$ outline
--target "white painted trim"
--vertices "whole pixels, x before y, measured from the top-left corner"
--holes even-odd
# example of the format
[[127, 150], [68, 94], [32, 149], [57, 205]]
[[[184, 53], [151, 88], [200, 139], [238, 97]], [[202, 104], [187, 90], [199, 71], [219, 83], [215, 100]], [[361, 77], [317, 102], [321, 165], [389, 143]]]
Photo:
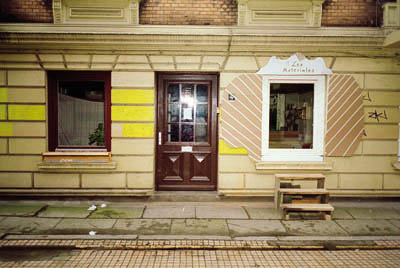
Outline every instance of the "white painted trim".
[[[322, 75], [314, 76], [310, 75], [306, 76], [263, 76], [263, 103], [262, 126], [262, 161], [323, 161], [324, 143], [326, 116], [326, 76]], [[314, 83], [314, 88], [313, 127], [313, 149], [269, 149], [269, 112], [270, 88], [270, 84], [275, 82], [286, 83]]]

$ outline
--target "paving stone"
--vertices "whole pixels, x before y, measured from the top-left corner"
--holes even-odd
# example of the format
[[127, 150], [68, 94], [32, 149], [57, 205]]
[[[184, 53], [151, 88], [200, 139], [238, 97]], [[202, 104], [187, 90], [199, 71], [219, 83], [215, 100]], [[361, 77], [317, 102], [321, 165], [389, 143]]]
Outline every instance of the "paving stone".
[[400, 220], [390, 220], [390, 222], [396, 226], [396, 227], [400, 228]]
[[251, 208], [247, 207], [245, 208], [249, 215], [251, 219], [276, 219], [278, 220], [283, 218], [283, 214], [282, 210], [278, 209], [270, 208]]
[[89, 212], [87, 207], [75, 207], [55, 206], [49, 206], [38, 214], [38, 217], [59, 218], [85, 218], [91, 213]]
[[33, 216], [40, 210], [45, 206], [43, 205], [4, 205], [0, 206], [0, 215], [5, 216]]
[[346, 208], [347, 212], [348, 212], [356, 219], [400, 219], [400, 213], [394, 209], [388, 208]]
[[233, 237], [248, 236], [277, 236], [284, 235], [286, 231], [284, 227], [279, 220], [228, 220], [227, 222], [230, 233]]
[[332, 215], [332, 219], [353, 219], [353, 218], [349, 212], [346, 211], [348, 210], [341, 208], [335, 208], [335, 209]]
[[139, 218], [141, 217], [143, 213], [144, 207], [107, 207], [105, 208], [100, 208], [95, 211], [91, 214], [90, 218], [103, 219], [111, 218], [116, 219], [122, 219]]
[[195, 207], [193, 206], [149, 206], [151, 207], [146, 207], [145, 212], [144, 210], [143, 218], [195, 218]]
[[28, 217], [7, 217], [6, 219], [0, 222], [0, 232], [7, 233], [13, 232], [24, 233], [44, 233], [54, 228], [59, 221], [60, 223], [60, 219], [48, 219]]
[[204, 206], [199, 206], [197, 207], [196, 208], [196, 218], [203, 219], [248, 219], [248, 218], [247, 214], [243, 208], [239, 207], [226, 207]]
[[159, 234], [169, 234], [171, 226], [171, 220], [169, 219], [118, 219], [113, 229], [119, 233], [140, 234], [146, 235]]
[[215, 219], [176, 219], [172, 221], [171, 234], [176, 235], [206, 235], [225, 236], [229, 236], [229, 231], [225, 220]]
[[73, 234], [86, 234], [91, 231], [95, 231], [99, 234], [112, 234], [113, 232], [112, 228], [116, 221], [117, 220], [111, 219], [62, 219], [59, 224], [55, 227], [52, 233]]
[[282, 223], [285, 227], [288, 235], [299, 236], [310, 236], [308, 235], [317, 236], [321, 236], [319, 235], [328, 236], [347, 236], [346, 232], [341, 229], [334, 221], [318, 220], [297, 220], [295, 221], [282, 221]]
[[386, 220], [335, 220], [345, 231], [351, 235], [358, 236], [366, 235], [367, 236], [395, 235], [400, 235], [400, 229]]

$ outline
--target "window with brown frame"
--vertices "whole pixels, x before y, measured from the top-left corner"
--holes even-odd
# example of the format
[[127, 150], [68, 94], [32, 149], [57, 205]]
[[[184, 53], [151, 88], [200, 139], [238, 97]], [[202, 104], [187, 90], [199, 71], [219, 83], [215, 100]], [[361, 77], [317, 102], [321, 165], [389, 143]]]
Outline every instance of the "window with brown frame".
[[49, 151], [110, 151], [111, 147], [111, 115], [110, 111], [111, 103], [111, 73], [103, 71], [48, 71], [48, 89]]

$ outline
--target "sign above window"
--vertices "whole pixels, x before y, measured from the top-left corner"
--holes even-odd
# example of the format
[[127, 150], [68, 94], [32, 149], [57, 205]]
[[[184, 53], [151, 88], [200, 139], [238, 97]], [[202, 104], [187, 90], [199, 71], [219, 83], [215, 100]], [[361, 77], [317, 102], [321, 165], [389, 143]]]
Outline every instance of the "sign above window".
[[304, 55], [298, 53], [291, 56], [290, 58], [283, 60], [273, 56], [265, 67], [261, 68], [256, 74], [269, 75], [321, 75], [332, 74], [332, 71], [326, 67], [324, 60], [321, 58], [317, 58], [313, 60], [310, 60], [304, 57]]

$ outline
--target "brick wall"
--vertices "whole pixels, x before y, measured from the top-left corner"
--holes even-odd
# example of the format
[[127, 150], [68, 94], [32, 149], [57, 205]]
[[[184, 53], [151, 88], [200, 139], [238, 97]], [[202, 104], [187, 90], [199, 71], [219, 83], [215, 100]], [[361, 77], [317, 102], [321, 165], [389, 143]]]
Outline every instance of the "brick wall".
[[143, 0], [141, 4], [140, 19], [140, 24], [167, 25], [224, 25], [228, 26], [232, 25], [236, 25], [237, 15], [237, 4], [235, 0], [166, 0]]
[[48, 23], [53, 23], [52, 6], [52, 0], [0, 0], [0, 22], [25, 22]]
[[322, 21], [322, 26], [367, 26], [369, 27], [380, 26], [382, 22], [382, 12], [381, 5], [385, 2], [392, 2], [394, 1], [376, 0], [327, 0], [324, 4], [323, 8]]
[[[140, 9], [140, 24], [165, 25], [221, 25], [232, 26], [236, 25], [237, 15], [237, 4], [235, 0], [143, 0]], [[322, 18], [322, 26], [380, 26], [382, 21], [382, 12], [381, 5], [385, 2], [395, 2], [395, 0], [327, 0], [324, 4]], [[52, 0], [0, 0], [0, 22], [28, 22], [49, 23], [53, 23], [52, 12]]]

